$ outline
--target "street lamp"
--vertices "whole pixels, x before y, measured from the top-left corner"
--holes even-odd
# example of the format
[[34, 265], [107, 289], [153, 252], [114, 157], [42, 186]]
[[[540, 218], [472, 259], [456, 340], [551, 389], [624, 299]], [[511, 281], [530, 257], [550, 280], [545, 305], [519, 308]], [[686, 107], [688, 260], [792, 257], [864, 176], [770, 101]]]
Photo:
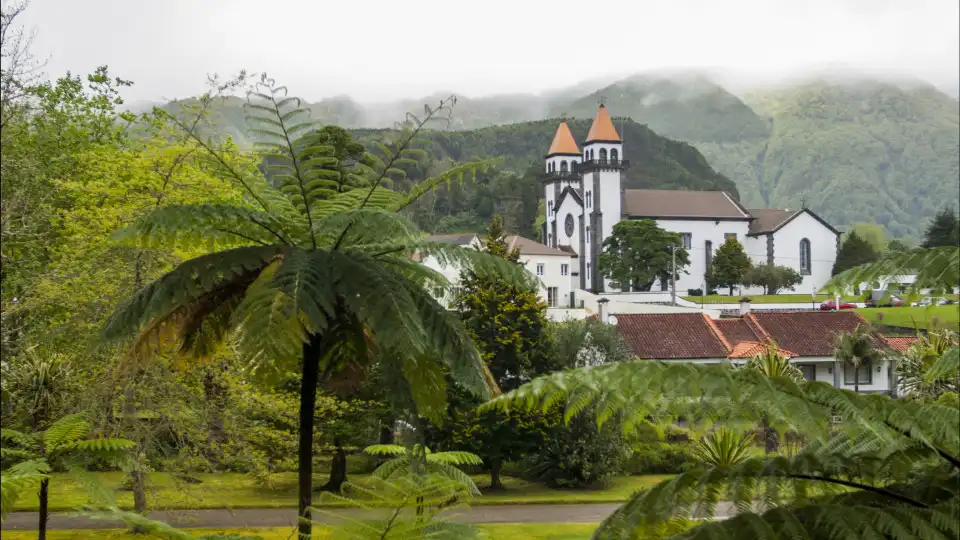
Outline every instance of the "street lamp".
[[817, 291], [816, 287], [813, 287], [811, 291], [812, 310], [816, 310], [816, 295]]

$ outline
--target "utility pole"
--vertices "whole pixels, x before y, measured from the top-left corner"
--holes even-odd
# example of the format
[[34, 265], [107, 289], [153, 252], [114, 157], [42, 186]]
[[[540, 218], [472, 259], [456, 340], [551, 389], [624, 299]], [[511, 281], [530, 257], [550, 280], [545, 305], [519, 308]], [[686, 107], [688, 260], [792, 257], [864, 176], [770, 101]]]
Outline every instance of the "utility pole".
[[676, 251], [677, 247], [675, 244], [671, 246], [672, 255], [671, 278], [671, 301], [672, 305], [677, 306], [676, 297]]

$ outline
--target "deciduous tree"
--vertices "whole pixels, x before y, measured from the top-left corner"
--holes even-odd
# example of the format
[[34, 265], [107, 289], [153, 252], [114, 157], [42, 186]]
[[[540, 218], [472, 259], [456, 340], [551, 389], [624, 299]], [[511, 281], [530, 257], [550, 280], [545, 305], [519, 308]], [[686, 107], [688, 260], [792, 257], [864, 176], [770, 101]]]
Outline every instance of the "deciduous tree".
[[662, 230], [653, 220], [641, 219], [620, 221], [614, 225], [612, 234], [603, 243], [603, 250], [599, 257], [598, 266], [599, 273], [610, 280], [613, 287], [623, 290], [632, 290], [647, 291], [657, 279], [663, 283], [671, 279], [672, 257], [672, 250], [676, 249], [676, 274], [672, 279], [678, 279], [680, 274], [689, 263], [688, 252], [682, 247], [680, 235]]
[[802, 276], [793, 268], [771, 264], [763, 264], [755, 266], [748, 271], [744, 279], [744, 284], [752, 286], [760, 286], [764, 288], [764, 294], [777, 294], [780, 290], [787, 289], [791, 289], [802, 282]]
[[728, 237], [724, 243], [718, 248], [711, 261], [706, 277], [708, 283], [711, 287], [718, 286], [724, 286], [729, 287], [729, 293], [733, 296], [733, 288], [737, 285], [743, 284], [747, 274], [752, 267], [752, 263], [740, 243], [733, 237]]

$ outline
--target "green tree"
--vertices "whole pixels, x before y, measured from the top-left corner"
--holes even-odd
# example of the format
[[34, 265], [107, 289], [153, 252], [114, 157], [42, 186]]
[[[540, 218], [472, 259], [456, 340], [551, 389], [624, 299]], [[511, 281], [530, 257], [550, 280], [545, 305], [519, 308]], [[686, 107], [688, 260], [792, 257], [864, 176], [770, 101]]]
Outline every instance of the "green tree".
[[918, 333], [916, 342], [909, 347], [907, 351], [895, 358], [899, 386], [903, 391], [905, 397], [920, 399], [935, 400], [947, 393], [957, 393], [960, 389], [960, 378], [939, 375], [932, 372], [932, 368], [938, 364], [945, 355], [951, 352], [953, 347], [958, 345], [958, 335], [948, 330], [932, 331], [927, 334]]
[[312, 143], [313, 126], [298, 99], [285, 96], [286, 90], [266, 78], [250, 96], [250, 121], [268, 141], [261, 148], [275, 160], [265, 171], [279, 187], [271, 186], [256, 164], [228, 146], [217, 146], [177, 120], [209, 161], [213, 174], [244, 191], [244, 201], [231, 204], [189, 204], [159, 208], [117, 234], [120, 240], [149, 245], [188, 246], [202, 238], [214, 251], [185, 262], [132, 296], [111, 315], [102, 333], [107, 342], [138, 335], [131, 348], [137, 356], [149, 356], [156, 342], [177, 344], [181, 355], [204, 356], [231, 331], [252, 376], [265, 376], [297, 369], [301, 372], [298, 447], [298, 510], [300, 535], [311, 534], [312, 468], [316, 388], [348, 366], [393, 361], [422, 413], [434, 417], [443, 412], [443, 365], [466, 389], [487, 396], [493, 385], [485, 375], [483, 362], [462, 325], [427, 291], [445, 283], [439, 274], [410, 259], [414, 253], [425, 253], [481, 274], [518, 282], [526, 278], [522, 270], [488, 254], [445, 244], [430, 243], [400, 212], [425, 191], [491, 164], [487, 162], [464, 164], [416, 185], [407, 195], [384, 188], [384, 179], [404, 177], [402, 166], [425, 154], [414, 142], [426, 122], [450, 107], [447, 101], [428, 111], [423, 121], [410, 116], [399, 139], [380, 146], [368, 187], [329, 195], [325, 190], [339, 175], [329, 169], [333, 148]]
[[851, 232], [844, 240], [837, 255], [832, 271], [832, 275], [836, 275], [848, 269], [875, 261], [878, 259], [879, 254], [870, 243], [861, 237], [855, 232]]
[[859, 393], [859, 374], [862, 369], [870, 369], [870, 363], [880, 361], [883, 357], [881, 352], [876, 342], [877, 339], [872, 329], [867, 324], [862, 324], [850, 332], [846, 332], [838, 335], [834, 353], [834, 357], [843, 364], [843, 370], [854, 368], [854, 391]]
[[[530, 378], [543, 354], [543, 332], [546, 325], [546, 304], [541, 300], [533, 283], [525, 283], [518, 286], [466, 268], [460, 276], [456, 306], [464, 325], [476, 344], [483, 359], [500, 387], [504, 389], [513, 389]], [[499, 216], [494, 216], [480, 247], [481, 251], [520, 269], [519, 250], [509, 250]]]
[[603, 243], [603, 250], [599, 257], [598, 266], [599, 273], [610, 280], [613, 287], [623, 290], [631, 290], [648, 291], [656, 280], [663, 282], [671, 279], [672, 257], [672, 250], [676, 249], [676, 274], [672, 279], [678, 279], [680, 273], [689, 263], [688, 252], [681, 247], [680, 235], [660, 229], [652, 219], [620, 221], [614, 225], [612, 234]]
[[850, 236], [855, 234], [868, 243], [874, 250], [878, 254], [885, 252], [888, 248], [889, 240], [888, 242], [886, 230], [882, 225], [875, 223], [859, 222], [854, 224], [846, 231], [843, 240]]
[[952, 207], [947, 207], [938, 212], [927, 227], [922, 247], [928, 248], [953, 246], [960, 246], [960, 221], [957, 216], [956, 210]]
[[752, 268], [752, 264], [743, 247], [734, 237], [728, 237], [715, 253], [708, 269], [706, 278], [709, 286], [729, 286], [729, 294], [733, 296], [733, 288], [743, 283], [748, 271]]
[[892, 239], [887, 245], [885, 251], [898, 252], [896, 253], [907, 251], [911, 248], [909, 245], [903, 241], [898, 239]]
[[764, 294], [778, 294], [779, 291], [786, 289], [791, 289], [802, 282], [803, 278], [795, 269], [788, 267], [771, 264], [760, 264], [753, 267], [747, 272], [744, 278], [744, 284], [750, 286], [759, 286], [764, 288]]
[[548, 329], [550, 351], [548, 372], [574, 368], [580, 368], [614, 362], [630, 361], [635, 356], [613, 325], [593, 319], [550, 322]]

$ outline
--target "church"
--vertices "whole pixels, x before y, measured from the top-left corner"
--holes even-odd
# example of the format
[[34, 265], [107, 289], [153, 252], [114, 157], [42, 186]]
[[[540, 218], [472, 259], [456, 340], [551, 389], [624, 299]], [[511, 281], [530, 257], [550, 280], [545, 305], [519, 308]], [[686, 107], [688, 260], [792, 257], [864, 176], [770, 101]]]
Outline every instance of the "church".
[[[545, 158], [545, 171], [543, 178], [546, 215], [541, 236], [548, 247], [571, 254], [570, 290], [582, 289], [593, 292], [630, 292], [613, 290], [609, 281], [597, 273], [597, 262], [605, 241], [620, 220], [651, 219], [662, 229], [678, 233], [690, 259], [690, 265], [681, 272], [676, 284], [677, 295], [687, 295], [690, 290], [704, 288], [706, 271], [716, 250], [731, 236], [737, 239], [755, 264], [773, 264], [795, 268], [804, 281], [793, 289], [795, 293], [809, 293], [819, 290], [829, 280], [839, 247], [840, 232], [809, 209], [747, 209], [726, 192], [718, 191], [624, 189], [623, 174], [630, 166], [623, 153], [624, 143], [604, 105], [600, 104], [582, 147], [578, 145], [565, 121], [561, 121]], [[656, 283], [653, 290], [668, 290], [670, 283]], [[757, 294], [757, 290], [744, 290], [743, 294]]]

